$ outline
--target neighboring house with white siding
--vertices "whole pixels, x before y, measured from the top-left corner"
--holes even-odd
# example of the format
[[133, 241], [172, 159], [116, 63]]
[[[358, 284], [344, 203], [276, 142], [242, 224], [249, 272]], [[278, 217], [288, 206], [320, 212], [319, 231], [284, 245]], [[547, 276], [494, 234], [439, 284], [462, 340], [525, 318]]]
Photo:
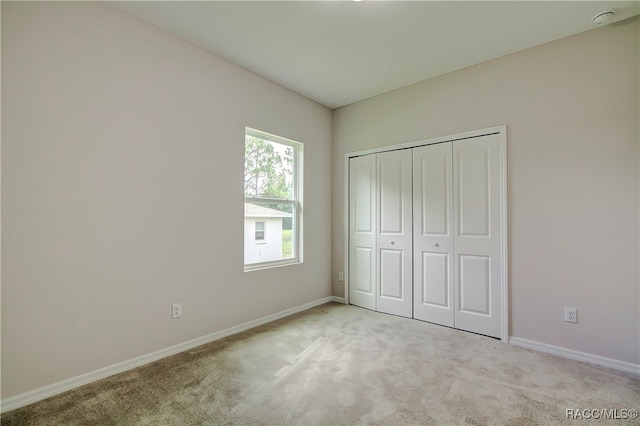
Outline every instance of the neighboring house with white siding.
[[245, 236], [244, 253], [245, 264], [251, 263], [266, 262], [273, 260], [277, 260], [282, 258], [282, 235], [283, 219], [293, 216], [289, 213], [253, 204], [245, 203], [245, 221], [244, 232]]

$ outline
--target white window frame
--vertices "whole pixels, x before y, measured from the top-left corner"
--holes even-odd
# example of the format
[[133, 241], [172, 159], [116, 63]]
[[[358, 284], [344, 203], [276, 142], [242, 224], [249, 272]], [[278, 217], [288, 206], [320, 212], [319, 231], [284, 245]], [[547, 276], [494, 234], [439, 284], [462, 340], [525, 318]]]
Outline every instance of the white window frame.
[[[303, 143], [251, 128], [245, 127], [245, 139], [247, 135], [287, 146], [293, 149], [293, 192], [291, 200], [283, 199], [245, 197], [243, 202], [253, 204], [269, 203], [288, 204], [292, 205], [292, 228], [293, 232], [292, 239], [292, 257], [272, 261], [251, 263], [249, 264], [243, 262], [245, 272], [269, 268], [303, 263], [303, 175]], [[265, 224], [265, 240], [266, 238], [266, 222]]]

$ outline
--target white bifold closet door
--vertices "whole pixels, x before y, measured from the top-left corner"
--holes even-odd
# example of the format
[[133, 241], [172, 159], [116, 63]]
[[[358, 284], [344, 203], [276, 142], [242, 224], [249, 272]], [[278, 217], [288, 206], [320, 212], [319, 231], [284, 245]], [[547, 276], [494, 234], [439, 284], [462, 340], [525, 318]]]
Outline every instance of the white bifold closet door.
[[423, 320], [499, 338], [501, 334], [501, 275], [500, 142], [499, 135], [488, 135], [480, 137], [415, 148], [413, 152], [414, 178], [414, 318]]
[[355, 305], [378, 311], [412, 318], [412, 180], [411, 175], [412, 169], [411, 150], [400, 150], [364, 156], [350, 159], [349, 204], [350, 247], [349, 290], [350, 302]]
[[350, 303], [372, 310], [376, 310], [376, 291], [375, 287], [377, 274], [376, 261], [377, 222], [376, 181], [376, 155], [367, 155], [349, 159], [349, 240], [349, 293]]
[[377, 311], [412, 318], [413, 285], [412, 255], [412, 155], [410, 149], [405, 149], [377, 154], [378, 220], [377, 251], [378, 270], [377, 279]]
[[501, 337], [502, 290], [502, 259], [501, 248], [502, 234], [501, 214], [500, 137], [496, 134], [453, 142], [454, 206], [454, 246], [455, 322], [456, 328], [494, 337]]
[[452, 142], [430, 145], [413, 149], [413, 181], [414, 201], [413, 205], [415, 221], [414, 228], [414, 318], [453, 327], [454, 322], [453, 259], [453, 168], [452, 159], [453, 153]]
[[501, 136], [495, 134], [355, 157], [349, 160], [349, 303], [378, 311], [423, 320], [495, 337], [502, 337], [502, 275]]

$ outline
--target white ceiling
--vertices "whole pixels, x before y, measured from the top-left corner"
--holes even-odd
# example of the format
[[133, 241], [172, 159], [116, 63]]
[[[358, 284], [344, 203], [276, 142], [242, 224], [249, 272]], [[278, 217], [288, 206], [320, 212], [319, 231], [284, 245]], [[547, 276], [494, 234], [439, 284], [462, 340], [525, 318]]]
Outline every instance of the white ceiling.
[[462, 1], [437, 2], [417, 1], [364, 1], [360, 2], [346, 1], [292, 1], [282, 2], [260, 1], [255, 2], [235, 1], [175, 1], [112, 2], [115, 6], [237, 64], [331, 108], [338, 107], [514, 52], [596, 28], [591, 19], [596, 13], [609, 9], [616, 9], [615, 22], [638, 15], [640, 1], [601, 1], [535, 2], [515, 1], [508, 2]]

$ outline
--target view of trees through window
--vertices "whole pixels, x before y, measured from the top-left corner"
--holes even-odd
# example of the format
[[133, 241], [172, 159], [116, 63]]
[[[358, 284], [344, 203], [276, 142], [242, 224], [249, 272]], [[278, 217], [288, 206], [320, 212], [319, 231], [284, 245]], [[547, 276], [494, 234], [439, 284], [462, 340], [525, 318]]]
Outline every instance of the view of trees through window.
[[256, 198], [291, 199], [293, 187], [293, 151], [292, 147], [271, 142], [248, 134], [245, 141], [245, 197]]
[[[245, 137], [245, 172], [244, 176], [245, 214], [245, 264], [252, 264], [297, 259], [296, 239], [296, 224], [298, 211], [297, 186], [297, 157], [298, 144], [247, 129]], [[264, 227], [265, 240], [249, 239], [248, 235], [257, 235], [257, 226]]]

